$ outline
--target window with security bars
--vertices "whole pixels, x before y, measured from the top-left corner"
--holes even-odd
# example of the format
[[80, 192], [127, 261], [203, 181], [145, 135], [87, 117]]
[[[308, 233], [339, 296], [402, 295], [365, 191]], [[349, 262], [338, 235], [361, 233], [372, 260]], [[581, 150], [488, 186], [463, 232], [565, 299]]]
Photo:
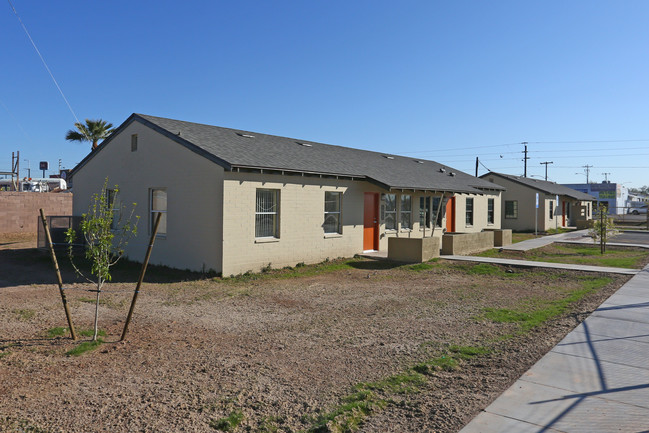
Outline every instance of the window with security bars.
[[151, 189], [150, 206], [150, 230], [152, 233], [156, 218], [158, 213], [162, 213], [156, 236], [167, 235], [167, 193], [166, 189], [157, 189]]
[[402, 194], [400, 198], [400, 221], [402, 229], [412, 229], [412, 202], [411, 195]]
[[341, 203], [342, 197], [342, 192], [335, 192], [325, 191], [325, 207], [323, 228], [325, 233], [342, 233]]
[[257, 189], [256, 194], [255, 227], [255, 237], [259, 238], [272, 237], [279, 238], [279, 190], [267, 189]]

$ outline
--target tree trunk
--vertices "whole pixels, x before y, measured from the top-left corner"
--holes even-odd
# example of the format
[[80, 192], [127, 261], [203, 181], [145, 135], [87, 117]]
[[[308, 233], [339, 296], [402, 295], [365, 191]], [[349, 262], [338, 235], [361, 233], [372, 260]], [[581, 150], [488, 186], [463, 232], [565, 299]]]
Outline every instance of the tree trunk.
[[97, 340], [98, 330], [98, 312], [99, 304], [101, 289], [103, 282], [101, 278], [98, 279], [96, 298], [95, 314], [94, 321], [94, 332], [92, 341], [96, 341]]

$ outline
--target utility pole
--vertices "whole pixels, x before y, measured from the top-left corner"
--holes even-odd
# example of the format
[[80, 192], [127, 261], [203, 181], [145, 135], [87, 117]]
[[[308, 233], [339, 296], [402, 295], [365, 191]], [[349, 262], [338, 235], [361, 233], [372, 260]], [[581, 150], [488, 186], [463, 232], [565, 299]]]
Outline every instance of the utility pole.
[[523, 150], [524, 156], [523, 160], [524, 164], [524, 177], [527, 177], [527, 160], [530, 159], [527, 155], [528, 153], [527, 146], [528, 142], [522, 142], [521, 144], [525, 145], [524, 146], [524, 152]]
[[601, 174], [605, 176], [605, 183], [609, 182], [608, 181], [608, 175], [612, 174], [610, 172], [608, 173], [603, 173]]
[[479, 158], [477, 156], [476, 158], [475, 173], [475, 177], [478, 177]]
[[545, 179], [547, 182], [548, 178], [547, 173], [548, 167], [547, 169], [548, 164], [553, 164], [553, 162], [549, 161], [551, 162], [545, 161], [547, 162], [542, 162], [539, 164], [545, 165]]
[[581, 166], [585, 169], [587, 184], [589, 183], [589, 176], [590, 168], [594, 167], [591, 165], [584, 165], [586, 166]]

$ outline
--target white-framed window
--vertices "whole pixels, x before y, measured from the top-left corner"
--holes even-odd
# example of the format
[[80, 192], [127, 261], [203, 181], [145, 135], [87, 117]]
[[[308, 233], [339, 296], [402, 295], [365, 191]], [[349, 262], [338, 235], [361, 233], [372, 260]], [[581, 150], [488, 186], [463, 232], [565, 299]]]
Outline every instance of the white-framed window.
[[505, 218], [508, 219], [517, 219], [518, 217], [518, 204], [517, 200], [510, 200], [512, 201], [507, 200], [506, 202], [505, 200]]
[[422, 228], [427, 227], [425, 228], [430, 228], [431, 214], [431, 197], [420, 197], [419, 214], [419, 219], [420, 227]]
[[324, 206], [325, 204], [324, 213], [324, 225], [323, 223], [324, 233], [337, 233], [342, 234], [342, 193], [340, 192], [325, 191]]
[[111, 229], [114, 230], [118, 228], [121, 215], [120, 214], [120, 207], [118, 191], [115, 189], [106, 189], [105, 193], [106, 195], [106, 202], [108, 206], [111, 210], [112, 216]]
[[494, 205], [495, 201], [493, 198], [488, 198], [488, 205], [487, 220], [487, 224], [494, 224], [495, 218], [495, 209]]
[[412, 229], [412, 200], [411, 195], [403, 194], [400, 197], [400, 221], [402, 229]]
[[433, 215], [437, 215], [436, 224], [437, 227], [442, 227], [442, 223], [444, 215], [444, 209], [440, 207], [441, 201], [441, 197], [433, 197], [432, 202], [432, 209]]
[[474, 207], [473, 209], [474, 202], [473, 198], [466, 198], [465, 220], [467, 226], [471, 226], [473, 225]]
[[260, 189], [256, 190], [255, 225], [255, 238], [279, 238], [279, 190], [273, 189]]
[[396, 194], [383, 194], [383, 206], [384, 212], [383, 219], [385, 226], [385, 230], [397, 230], [396, 208]]
[[152, 188], [150, 191], [150, 226], [149, 231], [152, 232], [154, 227], [155, 221], [158, 213], [162, 213], [156, 236], [166, 236], [167, 232], [167, 192], [166, 188]]
[[553, 219], [554, 217], [554, 201], [550, 200], [549, 203], [549, 219]]

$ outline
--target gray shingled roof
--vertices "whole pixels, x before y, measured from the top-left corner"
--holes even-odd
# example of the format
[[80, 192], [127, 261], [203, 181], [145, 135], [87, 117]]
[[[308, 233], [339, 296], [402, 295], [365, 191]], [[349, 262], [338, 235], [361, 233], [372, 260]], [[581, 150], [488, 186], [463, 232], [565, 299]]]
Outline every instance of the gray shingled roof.
[[582, 201], [593, 201], [597, 200], [596, 197], [553, 182], [537, 179], [494, 172], [490, 172], [479, 177], [483, 179], [489, 176], [499, 176], [508, 180], [522, 184], [548, 194], [561, 195], [567, 196]]
[[[321, 143], [182, 121], [134, 113], [114, 132], [113, 137], [133, 121], [137, 121], [163, 134], [196, 152], [222, 165], [226, 170], [257, 169], [363, 178], [387, 188], [400, 189], [481, 193], [485, 190], [504, 190], [499, 186], [433, 161], [380, 153]], [[112, 137], [109, 137], [99, 148], [108, 145]], [[85, 160], [77, 166], [76, 170], [84, 164]], [[96, 150], [87, 157], [92, 157]]]

